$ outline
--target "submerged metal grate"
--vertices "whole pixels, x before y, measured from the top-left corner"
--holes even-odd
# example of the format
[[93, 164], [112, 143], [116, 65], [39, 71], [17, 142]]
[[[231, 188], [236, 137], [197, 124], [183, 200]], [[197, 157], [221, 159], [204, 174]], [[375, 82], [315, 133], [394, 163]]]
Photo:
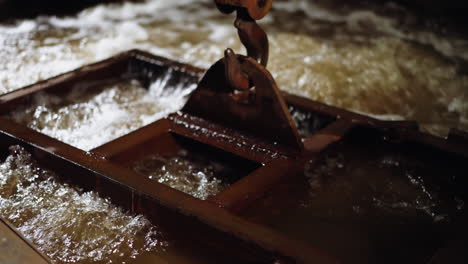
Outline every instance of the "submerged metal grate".
[[[77, 86], [92, 90], [103, 82], [136, 79], [145, 87], [164, 73], [170, 71], [172, 83], [196, 84], [205, 70], [175, 62], [137, 50], [132, 50], [105, 60], [1, 96], [0, 103], [0, 158], [7, 155], [9, 146], [20, 145], [30, 152], [40, 164], [58, 173], [60, 180], [87, 190], [93, 190], [133, 213], [140, 213], [167, 230], [175, 240], [192, 241], [193, 252], [203, 248], [235, 263], [381, 263], [426, 263], [449, 241], [457, 238], [456, 230], [465, 228], [465, 208], [452, 209], [453, 195], [466, 202], [468, 145], [466, 135], [460, 132], [453, 133], [447, 140], [420, 133], [413, 122], [391, 122], [381, 121], [289, 94], [283, 94], [287, 104], [300, 129], [305, 151], [298, 153], [183, 112], [177, 112], [87, 152], [83, 151], [8, 119], [8, 114], [22, 105], [30, 105], [38, 92], [63, 96]], [[179, 156], [181, 151], [198, 159], [215, 160], [219, 179], [224, 187], [199, 199], [144, 176], [143, 172], [134, 170], [135, 162], [146, 157], [172, 158]], [[389, 203], [376, 210], [378, 203], [393, 201], [393, 195], [411, 196], [416, 190], [396, 185], [393, 191], [379, 189], [381, 182], [396, 179], [407, 173], [413, 173], [416, 189], [420, 180], [436, 189], [443, 208], [436, 208], [451, 221], [442, 221], [413, 214], [415, 210], [399, 210]], [[217, 258], [212, 258], [213, 263], [227, 263]], [[138, 263], [154, 263], [150, 260], [139, 260]], [[336, 179], [334, 170], [339, 171], [340, 178]]]

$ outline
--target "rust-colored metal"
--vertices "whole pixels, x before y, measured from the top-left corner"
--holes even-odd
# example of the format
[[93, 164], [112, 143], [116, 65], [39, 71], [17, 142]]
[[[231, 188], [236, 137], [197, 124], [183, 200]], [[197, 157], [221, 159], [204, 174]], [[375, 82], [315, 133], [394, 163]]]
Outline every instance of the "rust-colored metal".
[[[302, 151], [303, 145], [283, 99], [271, 74], [254, 60], [250, 58], [242, 56], [236, 56], [243, 74], [247, 75], [250, 80], [252, 80], [253, 86], [250, 90], [237, 93], [235, 90], [229, 89], [229, 79], [225, 75], [225, 60], [220, 60], [209, 69], [184, 107], [182, 111], [222, 125], [229, 128], [241, 131], [245, 134], [254, 136], [260, 140], [267, 140], [273, 145], [278, 144], [297, 152]], [[228, 51], [228, 60], [234, 57]]]
[[[145, 145], [160, 149], [169, 142], [159, 140], [157, 135], [180, 134], [257, 162], [268, 163], [278, 158], [285, 159], [288, 152], [265, 143], [258, 142], [258, 147], [252, 149], [253, 140], [240, 135], [231, 135], [225, 134], [229, 129], [199, 121], [194, 117], [176, 114], [172, 119], [159, 121], [89, 152], [82, 151], [6, 119], [0, 117], [0, 148], [4, 150], [9, 146], [19, 144], [27, 148], [40, 163], [64, 176], [62, 180], [87, 190], [94, 190], [104, 197], [109, 197], [114, 203], [127, 209], [134, 213], [143, 213], [159, 226], [174, 232], [176, 237], [183, 237], [214, 251], [239, 259], [238, 263], [272, 263], [276, 256], [302, 263], [335, 263], [334, 259], [299, 241], [291, 240], [273, 231], [246, 221], [227, 210], [228, 206], [214, 200], [202, 201], [124, 168], [121, 159], [132, 157], [138, 149], [148, 151]], [[149, 76], [157, 77], [169, 68], [173, 69], [175, 74], [181, 75], [180, 80], [191, 80], [196, 84], [202, 70], [177, 63], [139, 51], [130, 51], [110, 59], [45, 81], [0, 97], [0, 113], [6, 114], [15, 109], [21, 104], [29, 104], [37, 93], [47, 92], [61, 94], [70, 93], [75, 85], [86, 86], [86, 83], [92, 84], [89, 89], [96, 87], [94, 76], [113, 79], [126, 78], [136, 78], [143, 82]], [[198, 133], [213, 130], [213, 134]], [[243, 203], [243, 195], [239, 192], [238, 196]], [[113, 75], [104, 75], [111, 71]]]
[[[240, 263], [268, 263], [276, 254], [305, 263], [336, 263], [333, 259], [309, 246], [298, 241], [290, 240], [272, 231], [252, 223], [230, 213], [213, 201], [201, 201], [157, 182], [143, 177], [132, 171], [104, 158], [100, 154], [87, 153], [7, 120], [0, 119], [0, 147], [20, 144], [33, 152], [34, 158], [51, 169], [61, 172], [60, 176], [67, 176], [62, 180], [81, 187], [85, 190], [94, 190], [104, 197], [109, 197], [116, 204], [130, 210], [134, 213], [143, 213], [162, 228], [172, 230], [192, 242], [204, 244], [240, 259]], [[166, 222], [173, 223], [170, 227]], [[214, 240], [218, 242], [213, 245]]]
[[52, 262], [48, 258], [38, 251], [34, 247], [31, 243], [18, 233], [16, 229], [4, 219], [0, 216], [0, 263], [20, 264], [29, 263], [46, 264]]
[[231, 92], [238, 91], [246, 91], [251, 88], [250, 80], [246, 73], [241, 69], [241, 65], [235, 53], [230, 49], [226, 49], [224, 54], [225, 66], [225, 74], [227, 82], [234, 90]]
[[[20, 105], [32, 103], [35, 95], [39, 93], [68, 94], [77, 85], [93, 89], [102, 82], [133, 78], [147, 85], [156, 77], [172, 69], [175, 81], [193, 84], [200, 80], [204, 70], [175, 62], [140, 51], [129, 51], [109, 59], [36, 84], [0, 97], [0, 142], [0, 159], [5, 157], [9, 146], [18, 144], [26, 148], [40, 164], [57, 172], [62, 181], [79, 186], [84, 190], [94, 190], [133, 213], [142, 213], [176, 240], [191, 240], [183, 245], [188, 250], [205, 250], [240, 263], [273, 263], [277, 258], [283, 263], [352, 263], [346, 254], [328, 249], [326, 243], [344, 245], [347, 254], [360, 243], [343, 243], [341, 225], [337, 229], [323, 228], [316, 224], [305, 226], [299, 237], [283, 230], [281, 226], [271, 226], [255, 220], [262, 208], [272, 206], [271, 213], [279, 219], [287, 209], [302, 204], [291, 186], [304, 186], [299, 180], [306, 170], [323, 164], [327, 154], [339, 151], [341, 145], [350, 142], [362, 142], [362, 147], [374, 151], [384, 148], [411, 155], [417, 166], [435, 166], [431, 163], [441, 162], [435, 171], [421, 177], [426, 181], [448, 178], [439, 169], [446, 165], [453, 172], [466, 170], [468, 150], [463, 132], [453, 131], [447, 140], [419, 132], [414, 122], [392, 122], [382, 121], [300, 97], [280, 92], [268, 72], [253, 59], [235, 55], [241, 69], [255, 87], [239, 91], [230, 86], [225, 75], [224, 59], [217, 62], [207, 73], [184, 109], [88, 152], [82, 151], [5, 118]], [[174, 154], [181, 146], [239, 165], [239, 177], [223, 191], [207, 200], [201, 200], [149, 179], [131, 169], [132, 162], [142, 157], [156, 153]], [[434, 255], [433, 260], [448, 260], [445, 248], [453, 248], [449, 242], [454, 240], [465, 242], [466, 238], [457, 235], [459, 230], [466, 227], [466, 221], [459, 219], [456, 225], [438, 229], [438, 235], [425, 223], [414, 223], [418, 230], [427, 231], [427, 240], [441, 248], [423, 249], [424, 256]], [[305, 112], [310, 119], [301, 121], [314, 123], [310, 132], [299, 137], [288, 110]], [[374, 245], [390, 245], [382, 255], [400, 252], [404, 241], [397, 239], [401, 229], [396, 228], [391, 243], [376, 240]], [[448, 189], [463, 195], [468, 186], [463, 178], [461, 183]], [[280, 201], [275, 204], [267, 204], [272, 197]], [[313, 239], [319, 236], [325, 238], [319, 244]], [[258, 124], [257, 118], [263, 120], [268, 117], [265, 124]], [[402, 257], [397, 263], [404, 263], [410, 258]], [[361, 150], [361, 145], [357, 144], [356, 153]], [[193, 249], [190, 244], [200, 245]], [[294, 222], [288, 228], [295, 228]], [[148, 260], [139, 263], [152, 263]]]
[[[265, 8], [265, 14], [268, 12], [272, 1], [265, 0], [255, 1], [219, 1], [215, 0], [218, 7], [222, 12], [229, 13], [235, 10], [237, 11], [237, 16], [234, 25], [237, 29], [240, 40], [247, 50], [247, 56], [252, 58], [265, 67], [267, 66], [269, 54], [269, 47], [268, 38], [264, 30], [256, 23], [255, 19], [261, 19], [251, 15], [251, 9], [244, 9], [249, 5], [254, 5], [258, 7]], [[224, 56], [225, 60], [226, 76], [231, 87], [238, 90], [246, 90], [252, 86], [251, 80], [249, 80], [249, 74], [242, 70], [237, 59], [235, 59], [234, 53], [231, 49], [227, 49]]]
[[237, 17], [233, 25], [237, 28], [239, 37], [242, 43], [245, 47], [247, 51], [247, 56], [254, 58], [258, 62], [262, 65], [266, 67], [268, 62], [269, 52], [269, 45], [268, 38], [265, 32], [256, 22], [256, 21], [249, 16], [241, 10], [237, 12]]
[[308, 138], [304, 139], [303, 143], [306, 150], [311, 153], [318, 153], [325, 149], [329, 145], [342, 139], [342, 138], [355, 124], [346, 120], [341, 119], [335, 122], [321, 130], [312, 136]]
[[260, 168], [249, 175], [249, 177], [245, 177], [230, 186], [230, 188], [220, 193], [212, 199], [223, 206], [228, 208], [232, 211], [239, 212], [243, 209], [257, 200], [262, 198], [263, 195], [276, 186], [290, 177], [292, 177], [301, 172], [302, 168], [298, 166], [297, 161], [288, 160], [284, 159], [285, 160], [277, 160], [266, 166]]
[[239, 8], [243, 8], [247, 9], [250, 16], [254, 19], [258, 20], [262, 18], [269, 12], [272, 5], [273, 0], [215, 0], [216, 5], [221, 12], [228, 14], [234, 11]]

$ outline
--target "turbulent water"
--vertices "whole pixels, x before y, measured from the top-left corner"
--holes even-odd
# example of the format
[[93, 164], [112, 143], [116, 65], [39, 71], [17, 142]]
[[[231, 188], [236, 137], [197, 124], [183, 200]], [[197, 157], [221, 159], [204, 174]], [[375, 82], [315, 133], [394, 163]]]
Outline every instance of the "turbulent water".
[[[329, 0], [324, 1], [290, 0], [286, 1], [275, 1], [273, 11], [260, 22], [269, 34], [270, 42], [270, 69], [282, 89], [327, 103], [386, 119], [414, 119], [420, 122], [424, 130], [439, 135], [446, 135], [450, 126], [468, 130], [468, 76], [462, 64], [468, 59], [468, 42], [455, 34], [429, 26], [430, 22], [416, 16], [394, 4], [379, 6], [364, 4], [349, 6]], [[232, 23], [234, 17], [221, 14], [209, 0], [159, 0], [140, 3], [129, 3], [97, 6], [83, 11], [75, 16], [61, 18], [53, 17], [39, 17], [35, 19], [18, 21], [13, 24], [0, 25], [0, 93], [4, 93], [131, 48], [138, 48], [181, 61], [207, 67], [220, 57], [225, 48], [230, 47], [239, 52], [243, 52]]]
[[109, 200], [100, 198], [95, 192], [82, 192], [66, 184], [57, 183], [54, 172], [43, 169], [32, 159], [31, 155], [19, 146], [9, 148], [11, 153], [0, 166], [0, 215], [12, 223], [23, 235], [34, 243], [39, 250], [58, 263], [125, 263], [143, 252], [163, 249], [166, 243], [161, 240], [159, 231], [147, 219], [140, 215], [131, 215], [111, 204]]
[[168, 158], [160, 156], [150, 156], [138, 162], [134, 166], [134, 170], [152, 179], [200, 199], [205, 200], [211, 196], [215, 195], [227, 187], [221, 180], [217, 179], [216, 175], [218, 164], [211, 162], [207, 164], [200, 163], [190, 159], [186, 151], [182, 151], [176, 157]]
[[186, 101], [188, 94], [195, 86], [168, 87], [170, 71], [152, 84], [149, 89], [144, 89], [137, 80], [120, 81], [112, 84], [104, 85], [93, 90], [84, 92], [78, 88], [74, 90], [65, 98], [51, 95], [40, 94], [36, 96], [33, 104], [25, 108], [21, 108], [8, 115], [14, 120], [45, 134], [84, 150], [89, 150], [157, 120], [172, 112], [179, 110]]
[[[349, 6], [331, 1], [290, 0], [274, 1], [273, 11], [259, 23], [267, 30], [270, 41], [270, 62], [268, 66], [281, 89], [327, 103], [385, 119], [416, 119], [425, 131], [444, 137], [452, 126], [468, 131], [468, 72], [465, 65], [468, 58], [468, 41], [459, 36], [431, 27], [431, 23], [394, 4], [379, 7], [368, 4]], [[99, 5], [68, 17], [41, 17], [0, 25], [0, 95], [129, 49], [137, 48], [180, 61], [207, 68], [222, 55], [225, 48], [230, 47], [240, 54], [244, 52], [232, 23], [234, 18], [220, 13], [210, 0], [156, 0], [139, 3]], [[144, 217], [129, 215], [92, 192], [85, 193], [55, 181], [54, 174], [37, 166], [28, 153], [16, 147], [0, 167], [0, 214], [11, 222], [43, 252], [59, 262], [121, 262], [143, 252], [165, 247], [157, 230]], [[138, 82], [115, 83], [82, 95], [79, 89], [65, 98], [42, 95], [36, 96], [34, 105], [17, 111], [9, 116], [23, 124], [82, 149], [89, 150], [151, 122], [181, 107], [189, 90], [170, 89], [171, 94], [164, 93], [164, 77], [146, 90]], [[433, 193], [427, 192], [417, 175], [405, 175], [401, 183], [418, 196], [406, 203], [395, 201], [387, 192], [372, 200], [372, 205], [390, 211], [398, 211], [409, 207], [428, 215], [436, 222], [442, 218], [434, 206]], [[219, 190], [217, 185], [207, 190], [211, 193], [194, 191], [193, 185], [181, 190], [203, 199]], [[339, 161], [333, 160], [321, 172], [345, 170]], [[171, 177], [156, 179], [170, 184]], [[194, 178], [208, 184], [206, 177]], [[398, 168], [382, 161], [383, 166]], [[317, 182], [311, 181], [312, 189]]]

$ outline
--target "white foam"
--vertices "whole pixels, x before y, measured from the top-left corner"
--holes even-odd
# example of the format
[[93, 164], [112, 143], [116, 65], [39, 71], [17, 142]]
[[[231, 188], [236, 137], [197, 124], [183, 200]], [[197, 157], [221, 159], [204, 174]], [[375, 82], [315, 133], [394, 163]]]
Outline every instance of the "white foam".
[[[270, 42], [270, 59], [269, 66], [281, 89], [337, 106], [388, 119], [399, 117], [406, 119], [417, 119], [427, 131], [440, 135], [445, 135], [450, 126], [468, 130], [468, 112], [463, 105], [468, 105], [468, 77], [454, 61], [445, 59], [442, 55], [460, 59], [468, 59], [468, 42], [454, 34], [445, 34], [441, 36], [427, 27], [411, 13], [396, 5], [384, 5], [381, 9], [340, 5], [328, 6], [326, 1], [291, 0], [274, 2], [274, 9], [261, 23], [269, 34]], [[0, 36], [3, 46], [0, 50], [0, 93], [8, 92], [23, 86], [107, 57], [129, 49], [138, 48], [160, 55], [206, 68], [221, 57], [225, 48], [229, 47], [240, 53], [244, 53], [232, 23], [235, 17], [221, 14], [209, 0], [198, 1], [190, 0], [177, 1], [160, 0], [137, 3], [104, 4], [85, 10], [74, 16], [62, 18], [52, 17], [20, 21], [14, 26], [0, 25]], [[424, 99], [416, 100], [422, 94], [426, 95]], [[398, 12], [398, 16], [385, 15]]]
[[0, 166], [0, 215], [12, 223], [24, 236], [35, 244], [39, 250], [49, 256], [54, 262], [61, 263], [124, 263], [144, 252], [163, 248], [168, 243], [161, 240], [160, 231], [141, 215], [132, 215], [111, 204], [110, 200], [101, 198], [94, 192], [83, 192], [69, 185], [58, 183], [55, 173], [39, 167], [28, 152], [20, 147], [16, 146], [9, 157]]
[[187, 157], [187, 151], [183, 151], [173, 158], [167, 158], [160, 156], [149, 156], [135, 163], [133, 169], [151, 179], [159, 182], [178, 190], [191, 195], [199, 199], [205, 200], [214, 195], [215, 195], [226, 188], [226, 184], [216, 178], [217, 171], [216, 167], [220, 165], [208, 160], [206, 164], [198, 164]]
[[162, 118], [171, 113], [180, 109], [187, 99], [187, 95], [195, 88], [195, 84], [183, 83], [171, 87], [168, 82], [172, 73], [169, 71], [150, 86], [149, 90], [144, 89], [137, 81], [125, 82], [103, 87], [92, 95], [80, 89], [76, 89], [65, 98], [59, 98], [55, 96], [41, 94], [37, 95], [33, 104], [25, 109], [19, 109], [10, 115], [17, 122], [24, 124], [38, 131], [81, 149], [90, 150], [148, 124]]
[[25, 20], [11, 26], [7, 25], [8, 26], [0, 26], [0, 34], [18, 34], [31, 32], [37, 28], [37, 24], [35, 21], [31, 20]]
[[416, 17], [402, 7], [392, 2], [386, 4], [378, 7], [379, 9], [399, 12], [400, 17], [385, 15], [377, 13], [373, 10], [361, 9], [363, 10], [348, 8], [349, 10], [336, 6], [335, 10], [331, 9], [316, 1], [298, 0], [286, 1], [276, 2], [274, 6], [279, 9], [291, 12], [305, 12], [310, 19], [326, 21], [337, 23], [345, 23], [348, 29], [358, 32], [364, 32], [368, 31], [370, 27], [378, 32], [385, 33], [399, 38], [413, 41], [431, 46], [438, 51], [447, 56], [454, 57], [459, 57], [468, 60], [468, 40], [455, 36], [448, 36], [441, 37], [439, 34], [424, 28], [417, 29], [405, 27], [404, 21], [415, 20]]

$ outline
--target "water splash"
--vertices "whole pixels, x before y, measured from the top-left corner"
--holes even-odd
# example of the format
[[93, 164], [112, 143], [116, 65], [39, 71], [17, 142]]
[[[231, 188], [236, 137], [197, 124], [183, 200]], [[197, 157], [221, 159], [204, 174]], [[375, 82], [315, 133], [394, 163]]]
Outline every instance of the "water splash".
[[156, 155], [149, 156], [140, 161], [136, 162], [134, 166], [134, 170], [152, 179], [200, 199], [205, 200], [211, 196], [213, 196], [225, 189], [228, 185], [215, 177], [218, 173], [222, 165], [211, 161], [200, 162], [189, 158], [187, 151], [180, 151], [176, 157], [168, 158]]
[[170, 113], [177, 111], [182, 107], [187, 99], [187, 95], [195, 88], [194, 84], [180, 82], [174, 86], [169, 82], [173, 71], [168, 71], [154, 82], [148, 89], [143, 88], [137, 80], [120, 81], [113, 84], [101, 86], [89, 92], [79, 88], [73, 90], [67, 97], [61, 98], [48, 94], [40, 94], [36, 96], [34, 102], [31, 106], [17, 110], [9, 115], [13, 120], [83, 150], [89, 150], [126, 134], [141, 127], [164, 117]]
[[[292, 0], [275, 2], [272, 12], [260, 22], [269, 34], [270, 42], [270, 62], [269, 66], [281, 89], [334, 105], [385, 119], [407, 119], [419, 121], [425, 131], [442, 136], [446, 135], [450, 126], [468, 130], [468, 76], [462, 62], [468, 59], [468, 41], [455, 33], [443, 32], [429, 26], [431, 23], [394, 4], [380, 5], [348, 5], [331, 1]], [[244, 53], [232, 24], [233, 17], [220, 14], [210, 1], [180, 1], [160, 0], [137, 3], [107, 4], [88, 9], [74, 16], [62, 18], [48, 17], [20, 21], [15, 25], [0, 25], [0, 58], [0, 93], [7, 92], [80, 66], [132, 48], [138, 48], [160, 55], [206, 68], [219, 58], [226, 47], [230, 47], [238, 52]]]
[[40, 167], [33, 159], [29, 153], [19, 146], [10, 147], [11, 153], [0, 166], [0, 214], [13, 224], [23, 235], [34, 243], [38, 249], [58, 263], [124, 263], [147, 251], [161, 250], [167, 245], [161, 238], [161, 233], [144, 217], [140, 215], [131, 215], [114, 205], [107, 199], [100, 198], [95, 192], [83, 192], [66, 184], [57, 183], [55, 173]]

